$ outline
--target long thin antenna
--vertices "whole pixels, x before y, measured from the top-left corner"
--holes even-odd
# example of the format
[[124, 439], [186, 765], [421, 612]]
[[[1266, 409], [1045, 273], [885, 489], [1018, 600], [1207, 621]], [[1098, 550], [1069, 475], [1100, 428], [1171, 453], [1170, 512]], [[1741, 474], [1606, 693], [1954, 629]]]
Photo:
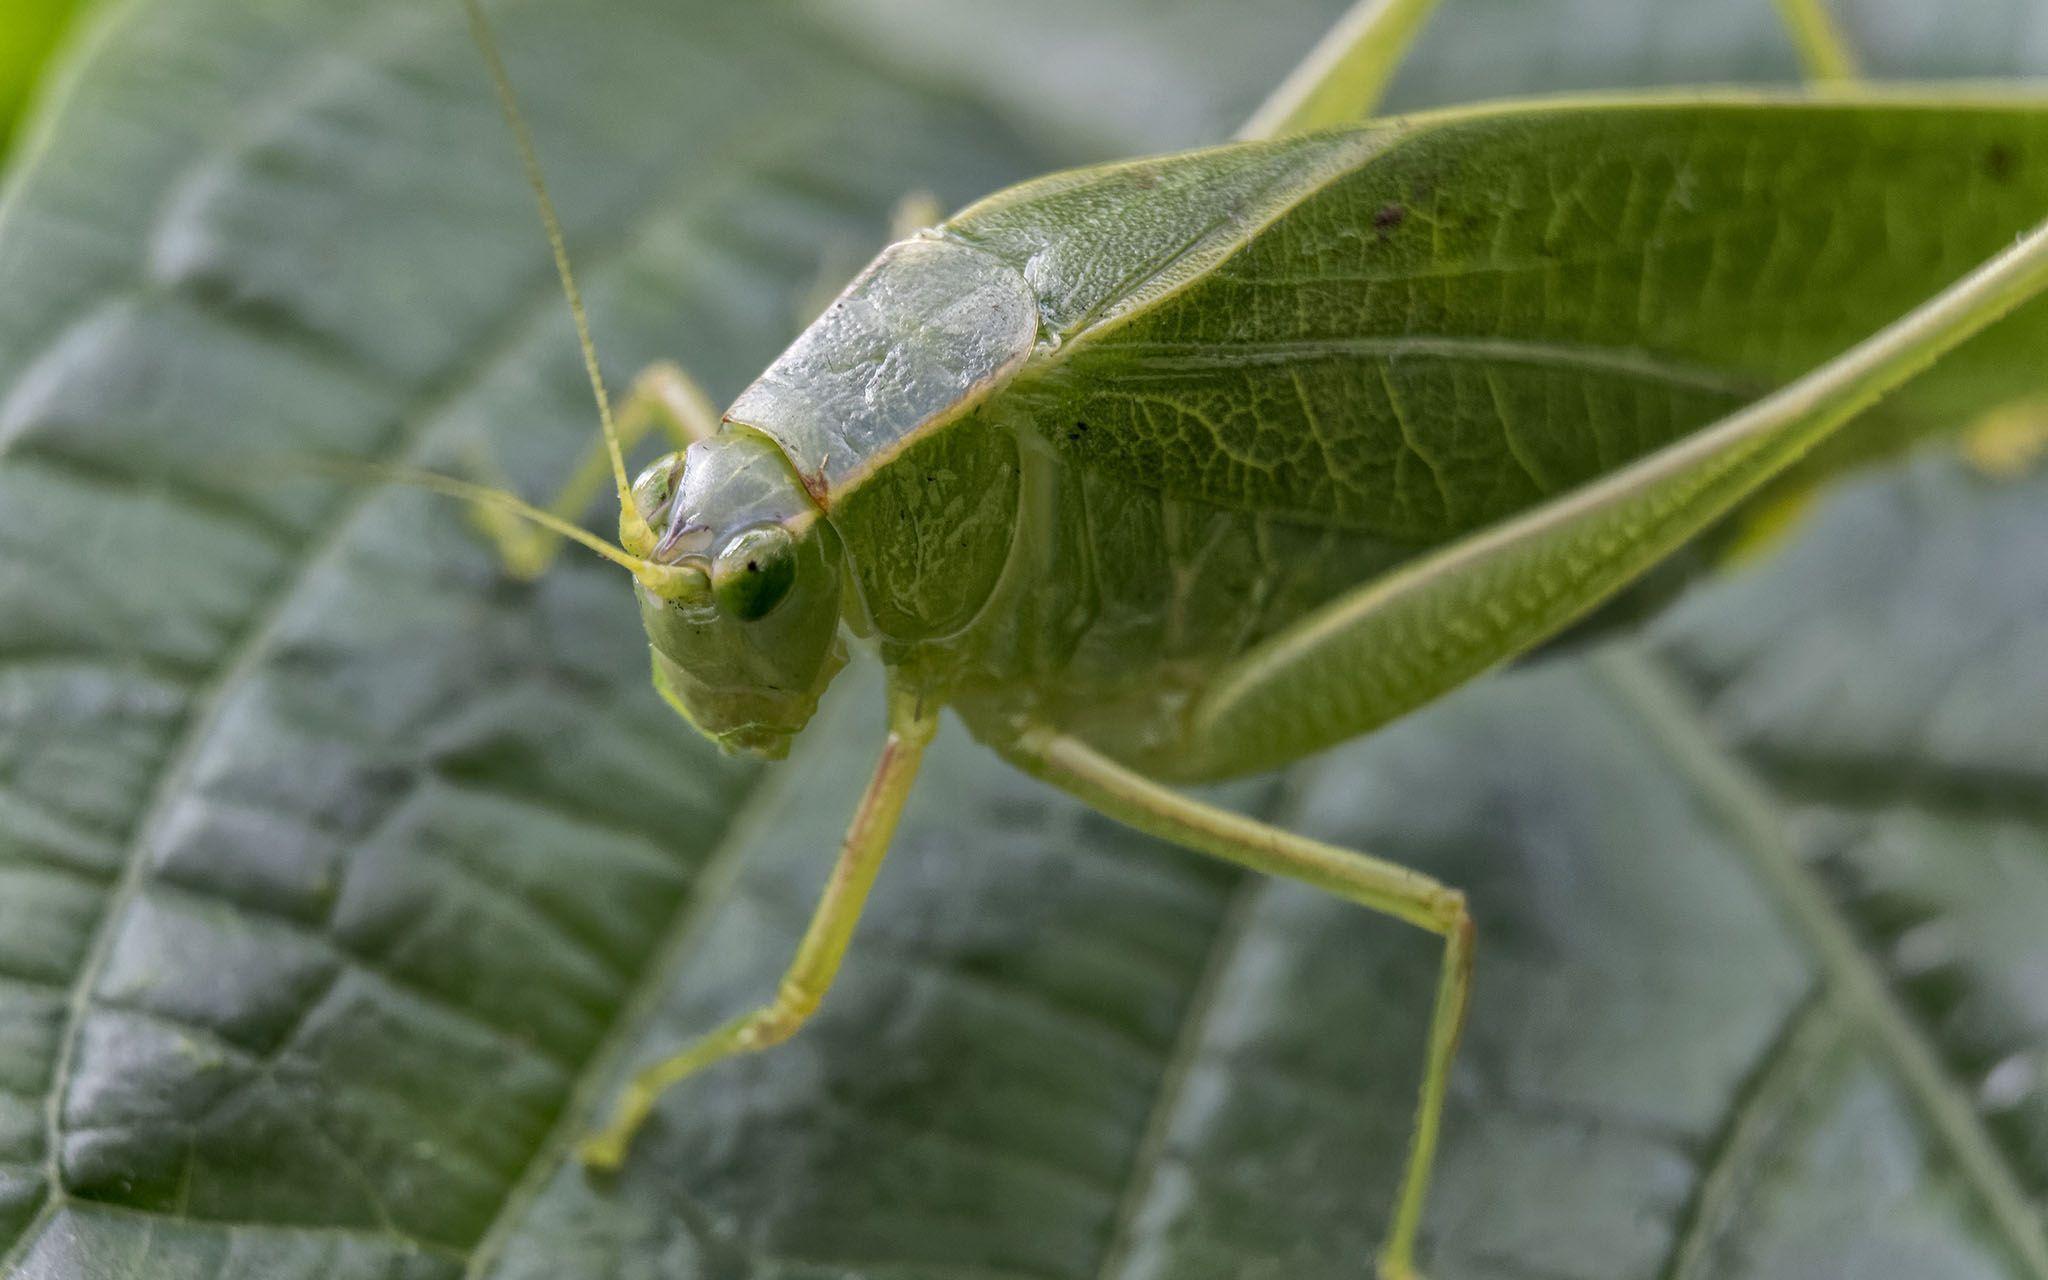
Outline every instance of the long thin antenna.
[[354, 461], [319, 459], [293, 463], [294, 468], [350, 482], [380, 482], [407, 485], [482, 506], [497, 508], [576, 542], [634, 574], [648, 588], [666, 597], [694, 571], [682, 567], [658, 563], [628, 552], [568, 520], [533, 505], [508, 492], [428, 470]]
[[503, 115], [513, 135], [525, 175], [536, 200], [559, 279], [572, 316], [583, 362], [595, 399], [619, 501], [622, 541], [629, 551], [643, 552], [652, 548], [655, 539], [632, 498], [631, 483], [583, 303], [573, 273], [556, 209], [548, 192], [533, 140], [523, 117], [493, 35], [478, 0], [463, 0], [473, 37], [485, 61]]

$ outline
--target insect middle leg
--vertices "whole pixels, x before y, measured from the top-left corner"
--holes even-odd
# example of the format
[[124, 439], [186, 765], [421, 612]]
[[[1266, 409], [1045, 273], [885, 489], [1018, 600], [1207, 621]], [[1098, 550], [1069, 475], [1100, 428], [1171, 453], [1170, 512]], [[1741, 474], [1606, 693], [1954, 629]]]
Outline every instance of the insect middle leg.
[[936, 714], [915, 697], [891, 693], [890, 730], [870, 781], [842, 843], [837, 862], [796, 953], [769, 1004], [731, 1020], [674, 1055], [645, 1068], [631, 1080], [609, 1123], [586, 1140], [578, 1151], [584, 1163], [602, 1170], [616, 1169], [660, 1096], [681, 1081], [727, 1056], [768, 1048], [791, 1037], [817, 1009], [841, 966], [864, 905], [888, 849], [924, 751], [936, 727]]
[[[622, 450], [630, 449], [652, 429], [659, 426], [680, 449], [717, 432], [720, 412], [702, 389], [680, 366], [663, 360], [650, 365], [638, 375], [619, 407], [616, 422]], [[509, 572], [520, 578], [537, 578], [551, 565], [563, 542], [559, 536], [496, 508], [474, 507], [472, 520], [495, 543]], [[578, 520], [597, 496], [613, 486], [608, 455], [601, 440], [588, 449], [546, 510], [565, 519]]]
[[1442, 936], [1444, 947], [1414, 1127], [1388, 1237], [1377, 1263], [1381, 1280], [1415, 1280], [1414, 1251], [1437, 1144], [1449, 1073], [1468, 1004], [1476, 933], [1462, 893], [1425, 875], [1369, 855], [1320, 842], [1195, 800], [1137, 774], [1075, 739], [1047, 729], [1027, 730], [1010, 750], [1019, 764], [1111, 817], [1143, 831], [1266, 874], [1293, 879]]

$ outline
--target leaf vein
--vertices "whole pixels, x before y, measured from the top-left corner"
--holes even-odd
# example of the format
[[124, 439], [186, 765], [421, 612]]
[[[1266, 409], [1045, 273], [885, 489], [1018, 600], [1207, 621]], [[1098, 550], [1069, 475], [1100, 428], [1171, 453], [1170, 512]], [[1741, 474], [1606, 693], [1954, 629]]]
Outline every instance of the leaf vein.
[[1811, 953], [1840, 1010], [1894, 1075], [1983, 1207], [1987, 1217], [2030, 1277], [2048, 1280], [2048, 1232], [2020, 1174], [1971, 1104], [1969, 1088], [1954, 1076], [1935, 1041], [1896, 998], [1879, 963], [1862, 948], [1851, 923], [1787, 841], [1777, 798], [1709, 731], [1662, 657], [1640, 648], [1610, 651], [1595, 659], [1595, 669], [1615, 691], [1617, 704], [1637, 715], [1675, 767], [1729, 825], [1752, 866]]
[[1151, 1188], [1170, 1151], [1172, 1123], [1203, 1048], [1204, 1035], [1219, 1004], [1225, 978], [1249, 930], [1253, 907], [1269, 882], [1262, 877], [1246, 873], [1230, 891], [1209, 946], [1207, 959], [1192, 995], [1178, 1035], [1162, 1069], [1159, 1088], [1126, 1178], [1124, 1194], [1105, 1238], [1106, 1244], [1095, 1280], [1111, 1280], [1120, 1273], [1135, 1247], [1135, 1236]]

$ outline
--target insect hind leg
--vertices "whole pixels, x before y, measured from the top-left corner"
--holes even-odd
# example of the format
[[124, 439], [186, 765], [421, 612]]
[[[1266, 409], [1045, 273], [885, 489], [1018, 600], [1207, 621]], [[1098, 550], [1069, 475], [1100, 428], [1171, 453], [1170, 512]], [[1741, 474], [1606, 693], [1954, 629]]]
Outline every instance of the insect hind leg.
[[1464, 894], [1423, 874], [1360, 852], [1326, 844], [1190, 798], [1130, 771], [1077, 740], [1047, 729], [1028, 729], [1007, 751], [1016, 763], [1118, 821], [1186, 847], [1267, 874], [1295, 880], [1435, 933], [1444, 945], [1414, 1126], [1387, 1239], [1377, 1260], [1380, 1280], [1417, 1280], [1414, 1253], [1435, 1156], [1449, 1076], [1469, 1002], [1476, 936]]
[[[630, 450], [654, 428], [659, 428], [681, 449], [716, 432], [720, 415], [713, 401], [681, 367], [662, 360], [648, 366], [636, 377], [615, 418], [621, 450]], [[561, 537], [502, 511], [478, 506], [472, 513], [472, 523], [494, 543], [509, 573], [523, 579], [539, 578], [552, 564], [561, 547]], [[577, 520], [611, 483], [607, 445], [601, 440], [590, 446], [546, 510], [566, 520]]]

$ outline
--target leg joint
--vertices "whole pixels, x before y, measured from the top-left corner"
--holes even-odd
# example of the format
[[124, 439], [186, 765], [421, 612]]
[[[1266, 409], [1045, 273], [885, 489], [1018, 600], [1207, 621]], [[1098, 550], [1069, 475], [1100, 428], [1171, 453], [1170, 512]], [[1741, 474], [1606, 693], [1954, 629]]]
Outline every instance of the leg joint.
[[749, 1050], [760, 1050], [782, 1043], [794, 1035], [819, 1007], [820, 997], [817, 993], [793, 984], [785, 984], [778, 992], [773, 1002], [751, 1017], [741, 1036], [742, 1046]]
[[1432, 896], [1429, 909], [1436, 930], [1448, 939], [1458, 941], [1461, 934], [1464, 942], [1469, 946], [1473, 932], [1473, 925], [1465, 892], [1454, 888], [1440, 887]]

